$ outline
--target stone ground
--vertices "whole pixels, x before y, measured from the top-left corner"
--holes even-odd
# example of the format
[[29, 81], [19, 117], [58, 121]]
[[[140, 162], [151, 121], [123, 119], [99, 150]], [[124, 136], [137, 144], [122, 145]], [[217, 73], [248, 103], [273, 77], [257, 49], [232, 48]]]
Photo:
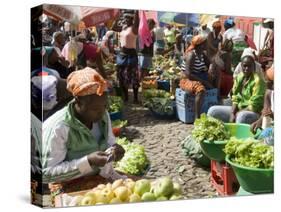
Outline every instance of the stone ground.
[[183, 123], [176, 119], [172, 120], [158, 120], [154, 118], [148, 109], [139, 105], [128, 103], [124, 112], [124, 119], [128, 119], [128, 125], [123, 133], [126, 137], [134, 142], [144, 146], [150, 161], [150, 169], [145, 175], [145, 177], [152, 178], [156, 178], [169, 175], [176, 181], [182, 185], [184, 192], [185, 199], [201, 198], [205, 198], [217, 196], [215, 189], [212, 186], [210, 182], [210, 170], [199, 167], [193, 160], [186, 157], [183, 153], [181, 147], [181, 142], [186, 136], [190, 134], [193, 127], [193, 125]]

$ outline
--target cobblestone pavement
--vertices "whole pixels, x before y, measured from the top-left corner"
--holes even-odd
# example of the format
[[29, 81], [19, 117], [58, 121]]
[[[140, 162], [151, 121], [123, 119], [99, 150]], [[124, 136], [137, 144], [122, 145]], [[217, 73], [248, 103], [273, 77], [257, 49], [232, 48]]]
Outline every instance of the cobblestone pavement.
[[149, 170], [144, 176], [155, 178], [168, 175], [181, 184], [184, 190], [184, 195], [186, 199], [195, 198], [204, 198], [217, 196], [215, 191], [210, 182], [210, 170], [199, 167], [193, 160], [186, 157], [183, 153], [181, 147], [181, 141], [192, 132], [193, 125], [182, 123], [176, 119], [172, 120], [158, 120], [154, 118], [148, 109], [141, 106], [142, 105], [129, 104], [125, 107], [124, 114], [124, 118], [128, 120], [128, 125], [123, 133], [126, 137], [134, 142], [144, 146], [151, 164]]

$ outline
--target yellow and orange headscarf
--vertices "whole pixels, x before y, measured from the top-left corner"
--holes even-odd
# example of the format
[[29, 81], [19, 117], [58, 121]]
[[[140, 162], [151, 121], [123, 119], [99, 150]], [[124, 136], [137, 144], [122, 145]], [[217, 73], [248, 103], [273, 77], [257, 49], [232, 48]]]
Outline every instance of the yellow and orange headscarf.
[[95, 94], [100, 96], [103, 94], [107, 87], [106, 81], [104, 79], [97, 71], [91, 68], [88, 67], [84, 68], [84, 69], [72, 72], [68, 77], [67, 80], [67, 90], [72, 93], [73, 96], [83, 96]]
[[186, 53], [192, 50], [197, 46], [203, 43], [206, 39], [207, 38], [201, 35], [197, 35], [193, 37], [191, 41], [191, 44], [186, 51]]

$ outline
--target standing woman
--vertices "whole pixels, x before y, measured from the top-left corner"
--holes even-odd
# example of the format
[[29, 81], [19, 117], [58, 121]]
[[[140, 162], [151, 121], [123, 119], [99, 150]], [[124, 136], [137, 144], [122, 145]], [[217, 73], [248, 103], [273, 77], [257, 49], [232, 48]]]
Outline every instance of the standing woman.
[[128, 89], [130, 84], [132, 84], [134, 95], [134, 102], [137, 103], [138, 101], [138, 91], [139, 85], [138, 72], [137, 74], [138, 68], [138, 58], [136, 48], [138, 32], [139, 22], [139, 14], [136, 10], [134, 16], [125, 14], [124, 24], [120, 33], [120, 38], [121, 48], [120, 52], [117, 56], [117, 72], [120, 85], [124, 94], [124, 100], [128, 102]]
[[225, 31], [223, 35], [223, 40], [225, 41], [226, 39], [231, 40], [233, 41], [232, 60], [232, 67], [235, 68], [238, 64], [240, 61], [240, 59], [244, 49], [248, 47], [248, 46], [245, 40], [245, 33], [241, 30], [235, 27], [235, 23], [233, 19], [231, 18], [230, 18], [226, 20], [224, 24]]
[[221, 28], [222, 30], [221, 22], [219, 21], [215, 21], [212, 26], [213, 27], [213, 31], [212, 31], [208, 34], [207, 41], [207, 55], [210, 61], [212, 59], [218, 51], [219, 46], [221, 43], [223, 38], [221, 34]]

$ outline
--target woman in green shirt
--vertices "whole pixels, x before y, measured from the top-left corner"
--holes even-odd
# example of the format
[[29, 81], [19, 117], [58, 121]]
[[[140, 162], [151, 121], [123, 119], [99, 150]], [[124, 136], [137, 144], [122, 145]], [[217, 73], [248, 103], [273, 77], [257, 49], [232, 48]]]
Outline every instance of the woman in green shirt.
[[[98, 72], [90, 68], [85, 68], [83, 70], [72, 72], [67, 79], [67, 88], [75, 98], [70, 103], [47, 119], [43, 124], [42, 156], [43, 178], [43, 183], [58, 182], [62, 182], [87, 175], [91, 175], [100, 173], [108, 162], [112, 159], [116, 161], [121, 159], [124, 154], [124, 149], [119, 145], [115, 143], [115, 138], [112, 132], [111, 122], [106, 107], [107, 103], [106, 82]], [[111, 159], [109, 154], [105, 152], [111, 146]]]
[[247, 55], [241, 59], [242, 72], [235, 78], [234, 84], [232, 90], [232, 97], [231, 95], [232, 102], [232, 106], [215, 106], [211, 107], [208, 111], [208, 115], [212, 116], [225, 122], [247, 123], [250, 124], [254, 122], [259, 118], [263, 105], [263, 103], [266, 87], [264, 79], [261, 74], [256, 71], [255, 61], [252, 57]]

